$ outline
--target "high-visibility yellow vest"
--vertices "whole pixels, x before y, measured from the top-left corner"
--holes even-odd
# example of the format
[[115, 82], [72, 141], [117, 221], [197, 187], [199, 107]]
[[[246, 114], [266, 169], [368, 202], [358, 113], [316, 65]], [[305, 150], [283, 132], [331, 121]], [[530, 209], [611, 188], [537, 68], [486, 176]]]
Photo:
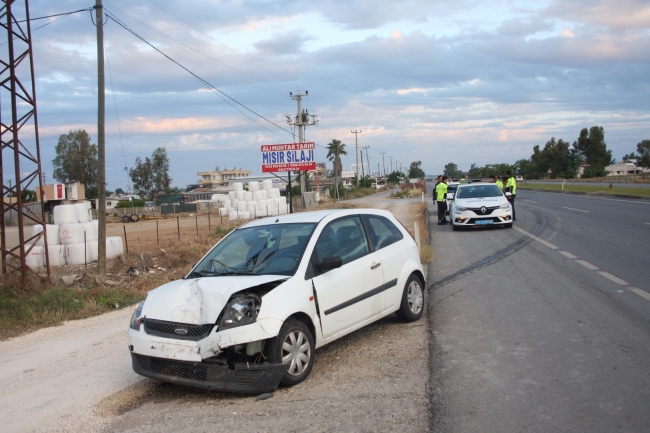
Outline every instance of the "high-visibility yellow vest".
[[506, 188], [511, 188], [510, 192], [514, 195], [516, 194], [517, 184], [514, 177], [510, 177], [507, 181], [506, 184]]
[[501, 180], [496, 180], [495, 184], [502, 190], [504, 189], [504, 188], [503, 184]]
[[437, 200], [438, 201], [443, 201], [445, 200], [448, 188], [446, 183], [442, 182], [441, 183], [440, 182], [436, 188]]

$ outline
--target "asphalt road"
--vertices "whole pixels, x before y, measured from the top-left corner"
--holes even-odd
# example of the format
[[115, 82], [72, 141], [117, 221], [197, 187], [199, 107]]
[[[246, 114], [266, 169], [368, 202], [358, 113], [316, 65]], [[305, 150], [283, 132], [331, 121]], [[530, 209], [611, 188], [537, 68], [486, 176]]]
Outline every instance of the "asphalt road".
[[[430, 322], [433, 339], [431, 358], [432, 431], [579, 431], [602, 432], [623, 431], [650, 432], [650, 227], [650, 202], [520, 191], [516, 198], [517, 220], [513, 229], [493, 228], [453, 232], [449, 226], [430, 225], [435, 256], [430, 268]], [[431, 222], [435, 223], [435, 211], [430, 204]]]

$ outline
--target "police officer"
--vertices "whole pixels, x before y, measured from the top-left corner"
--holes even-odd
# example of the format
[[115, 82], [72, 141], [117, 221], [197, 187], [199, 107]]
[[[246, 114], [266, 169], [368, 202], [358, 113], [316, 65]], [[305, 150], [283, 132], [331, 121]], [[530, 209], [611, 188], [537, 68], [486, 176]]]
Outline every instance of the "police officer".
[[446, 197], [447, 193], [447, 184], [449, 180], [448, 176], [443, 176], [441, 182], [437, 184], [436, 189], [436, 198], [438, 210], [438, 225], [448, 224], [450, 222], [446, 219], [447, 207]]
[[513, 195], [509, 198], [512, 208], [513, 216], [513, 221], [516, 220], [515, 207], [515, 199], [516, 195], [517, 185], [515, 178], [512, 176], [511, 171], [506, 171], [506, 177], [505, 192], [509, 192]]
[[434, 203], [436, 203], [437, 197], [437, 188], [440, 183], [442, 180], [442, 175], [438, 175], [436, 184], [434, 185], [433, 194], [433, 199]]
[[492, 178], [494, 183], [503, 191], [504, 187], [504, 186], [501, 180], [495, 175], [493, 175]]

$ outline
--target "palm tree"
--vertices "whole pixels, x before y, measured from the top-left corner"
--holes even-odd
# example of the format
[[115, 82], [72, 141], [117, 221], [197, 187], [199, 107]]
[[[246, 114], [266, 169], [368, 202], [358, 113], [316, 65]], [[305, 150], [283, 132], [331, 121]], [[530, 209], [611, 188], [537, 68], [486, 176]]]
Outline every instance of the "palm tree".
[[347, 155], [345, 148], [346, 145], [339, 140], [333, 139], [327, 146], [328, 152], [326, 156], [329, 161], [333, 162], [334, 184], [336, 192], [338, 190], [338, 186], [342, 172], [342, 166], [340, 158], [341, 155]]

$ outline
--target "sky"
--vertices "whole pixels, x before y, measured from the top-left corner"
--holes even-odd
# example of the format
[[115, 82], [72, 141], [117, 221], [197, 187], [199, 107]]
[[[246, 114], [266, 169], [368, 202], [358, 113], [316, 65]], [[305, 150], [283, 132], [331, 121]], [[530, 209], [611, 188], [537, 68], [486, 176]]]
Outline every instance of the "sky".
[[[302, 106], [319, 119], [318, 125], [306, 127], [306, 140], [317, 143], [317, 160], [325, 162], [326, 144], [337, 138], [347, 145], [344, 168], [355, 162], [355, 130], [360, 130], [358, 144], [367, 149], [373, 171], [420, 161], [426, 174], [440, 174], [450, 161], [466, 172], [472, 164], [511, 163], [530, 156], [534, 145], [542, 146], [553, 137], [573, 142], [584, 127], [603, 126], [607, 145], [617, 160], [636, 149], [637, 142], [650, 138], [650, 3], [646, 0], [562, 0], [534, 1], [410, 0], [397, 2], [385, 0], [305, 1], [104, 0], [108, 21], [104, 28], [106, 53], [106, 173], [108, 190], [131, 188], [126, 169], [134, 166], [136, 157], [146, 158], [158, 147], [165, 147], [170, 157], [172, 185], [181, 187], [198, 182], [197, 172], [237, 167], [261, 174], [260, 145], [297, 141], [285, 115], [296, 113], [297, 105], [289, 94], [308, 91]], [[54, 149], [60, 135], [83, 127], [97, 143], [97, 67], [96, 28], [88, 12], [31, 22], [41, 156], [47, 184], [52, 182]], [[92, 7], [93, 0], [30, 0], [30, 17], [35, 18]], [[114, 17], [170, 58], [161, 54], [116, 23]], [[3, 166], [5, 180], [13, 177], [14, 167], [5, 156]], [[8, 111], [6, 91], [0, 100], [4, 124]], [[7, 36], [1, 35], [1, 57], [6, 58]], [[25, 143], [34, 131], [24, 129]]]

